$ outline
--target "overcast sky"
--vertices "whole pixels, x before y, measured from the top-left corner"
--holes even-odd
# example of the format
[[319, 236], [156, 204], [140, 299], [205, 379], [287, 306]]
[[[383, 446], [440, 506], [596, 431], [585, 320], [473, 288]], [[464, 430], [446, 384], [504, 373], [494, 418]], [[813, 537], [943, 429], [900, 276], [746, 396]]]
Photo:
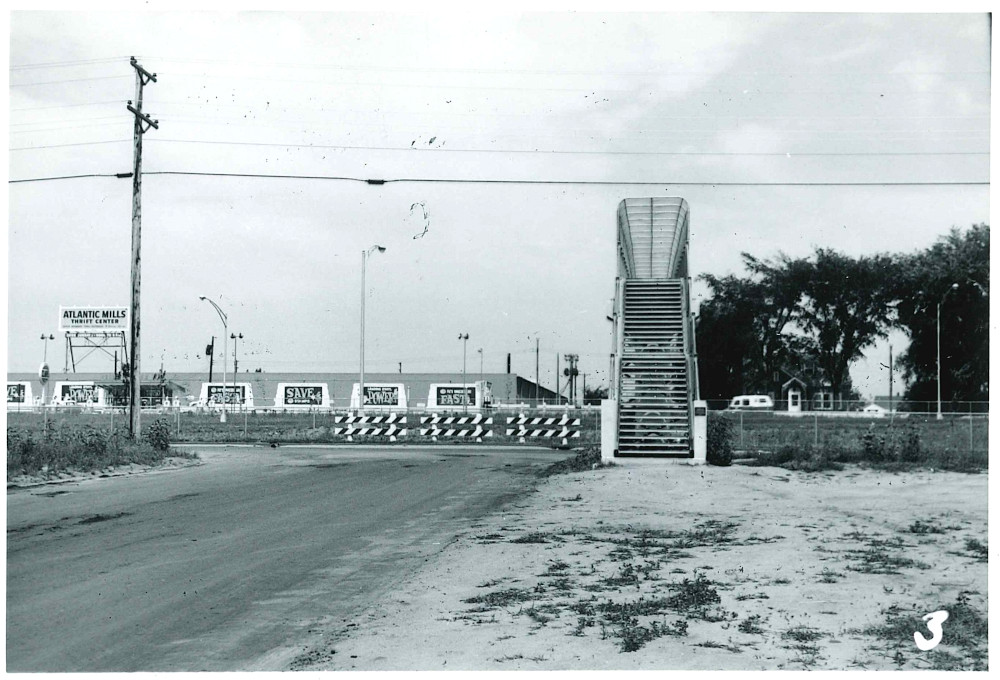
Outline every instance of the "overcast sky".
[[[610, 307], [615, 273], [615, 213], [625, 197], [681, 196], [691, 204], [691, 275], [740, 273], [740, 254], [805, 256], [819, 245], [855, 254], [922, 250], [951, 228], [989, 221], [989, 22], [986, 14], [565, 14], [453, 15], [242, 13], [227, 14], [14, 12], [10, 17], [8, 370], [35, 371], [43, 355], [39, 334], [57, 331], [59, 305], [128, 305], [132, 181], [112, 177], [132, 168], [132, 121], [125, 102], [136, 95], [130, 54], [158, 78], [145, 88], [143, 110], [160, 124], [144, 136], [142, 212], [142, 372], [207, 370], [204, 347], [222, 324], [200, 295], [212, 296], [229, 314], [230, 331], [241, 333], [240, 367], [270, 371], [352, 371], [358, 369], [361, 250], [377, 243], [388, 249], [368, 260], [366, 371], [461, 371], [461, 333], [468, 333], [468, 370], [478, 372], [481, 347], [486, 371], [503, 371], [508, 351], [516, 373], [534, 378], [536, 334], [540, 339], [543, 384], [552, 385], [556, 353], [578, 353], [589, 384], [607, 381]], [[851, 373], [862, 394], [887, 393], [887, 344], [881, 343]], [[79, 365], [81, 371], [110, 371], [112, 362], [93, 356]], [[63, 368], [62, 343], [48, 348], [53, 369]], [[86, 174], [108, 176], [18, 182]], [[896, 354], [906, 342], [894, 335]]]

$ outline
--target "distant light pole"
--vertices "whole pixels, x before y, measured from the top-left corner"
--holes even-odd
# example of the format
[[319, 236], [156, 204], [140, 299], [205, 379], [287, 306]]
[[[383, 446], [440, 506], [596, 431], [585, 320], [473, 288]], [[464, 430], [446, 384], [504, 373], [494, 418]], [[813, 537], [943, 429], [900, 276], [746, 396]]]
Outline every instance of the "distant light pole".
[[482, 347], [477, 350], [480, 356], [480, 381], [482, 382], [484, 379], [484, 351]]
[[359, 388], [359, 401], [358, 406], [359, 412], [363, 412], [365, 395], [364, 393], [365, 377], [365, 313], [366, 291], [366, 263], [369, 256], [376, 251], [383, 253], [387, 250], [384, 246], [374, 245], [368, 249], [362, 251], [361, 309], [360, 330], [360, 365]]
[[223, 383], [222, 396], [223, 404], [220, 418], [220, 422], [226, 423], [226, 412], [228, 407], [227, 386], [227, 381], [228, 327], [228, 321], [227, 316], [215, 302], [205, 296], [199, 296], [200, 300], [205, 301], [212, 305], [217, 312], [224, 326], [223, 338], [224, 342], [223, 361]]
[[467, 412], [467, 398], [466, 377], [466, 353], [467, 341], [469, 338], [468, 332], [464, 334], [460, 333], [457, 338], [463, 341], [463, 364], [462, 375], [463, 379], [462, 384], [463, 406], [463, 412]]
[[948, 294], [959, 287], [959, 283], [954, 283], [946, 291], [937, 305], [937, 411], [936, 420], [943, 420], [942, 409], [941, 384], [941, 308]]
[[237, 334], [230, 334], [230, 339], [234, 339], [234, 387], [235, 383], [236, 377], [238, 373], [238, 363], [237, 358], [238, 340], [243, 339], [242, 333]]
[[43, 428], [47, 425], [48, 415], [45, 402], [46, 398], [47, 383], [49, 379], [49, 368], [47, 362], [47, 342], [54, 339], [54, 335], [50, 333], [47, 337], [44, 333], [39, 337], [43, 342], [43, 361], [39, 371], [39, 377], [42, 387], [42, 400], [43, 422]]

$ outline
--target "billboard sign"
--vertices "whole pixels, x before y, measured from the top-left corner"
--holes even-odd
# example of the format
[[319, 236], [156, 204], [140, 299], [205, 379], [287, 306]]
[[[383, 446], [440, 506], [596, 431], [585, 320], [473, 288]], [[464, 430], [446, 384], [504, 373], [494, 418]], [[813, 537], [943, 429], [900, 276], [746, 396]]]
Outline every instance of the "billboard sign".
[[128, 307], [64, 307], [60, 306], [59, 332], [72, 331], [111, 331], [116, 332], [128, 330]]
[[[435, 404], [438, 406], [476, 406], [476, 387], [471, 385], [437, 385], [435, 388]], [[463, 386], [464, 388], [464, 400], [463, 397]]]
[[[404, 383], [365, 383], [364, 387], [364, 407], [376, 409], [407, 409], [407, 397]], [[350, 406], [352, 408], [358, 408], [359, 383], [353, 383]]]
[[22, 404], [26, 402], [26, 385], [22, 381], [17, 383], [7, 383], [7, 403]]
[[400, 402], [400, 387], [397, 385], [369, 385], [365, 384], [365, 397], [364, 402], [366, 406], [398, 406]]
[[72, 402], [76, 404], [94, 404], [98, 403], [100, 395], [99, 388], [92, 383], [58, 383], [58, 390], [56, 394], [57, 401], [64, 402]]
[[226, 402], [231, 405], [240, 405], [245, 403], [245, 387], [242, 385], [230, 385], [226, 386], [211, 384], [207, 386], [208, 402], [209, 405], [220, 405], [224, 403], [224, 391]]
[[318, 406], [323, 404], [323, 390], [321, 385], [285, 385], [283, 389], [283, 401], [284, 405], [295, 406]]

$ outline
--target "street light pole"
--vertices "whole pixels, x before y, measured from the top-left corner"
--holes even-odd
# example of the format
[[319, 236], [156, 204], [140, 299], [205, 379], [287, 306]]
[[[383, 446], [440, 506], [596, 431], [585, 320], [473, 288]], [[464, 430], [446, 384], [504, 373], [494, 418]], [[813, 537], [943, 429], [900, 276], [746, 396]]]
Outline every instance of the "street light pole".
[[945, 292], [937, 306], [937, 411], [936, 420], [943, 420], [942, 408], [941, 385], [941, 308], [948, 294], [959, 287], [958, 283], [953, 283], [951, 287]]
[[43, 362], [39, 371], [39, 377], [42, 387], [42, 402], [41, 406], [43, 414], [43, 431], [47, 429], [48, 415], [46, 408], [46, 401], [47, 385], [49, 378], [49, 369], [47, 363], [47, 341], [54, 338], [54, 334], [47, 335], [41, 333], [41, 338], [43, 341]]
[[238, 346], [237, 344], [239, 339], [243, 339], [242, 333], [237, 334], [230, 334], [230, 338], [234, 340], [234, 390], [236, 377], [238, 373], [238, 365], [237, 354]]
[[227, 316], [215, 302], [205, 296], [199, 296], [200, 300], [209, 302], [217, 312], [224, 326], [223, 338], [224, 342], [223, 363], [223, 373], [224, 371], [223, 381], [222, 398], [223, 402], [220, 419], [222, 423], [226, 423], [226, 412], [228, 407], [227, 386], [227, 382], [228, 326], [228, 321]]
[[378, 245], [374, 245], [368, 249], [362, 251], [361, 292], [360, 346], [360, 365], [359, 388], [359, 396], [358, 407], [359, 413], [363, 412], [365, 397], [365, 314], [366, 290], [366, 263], [369, 256], [376, 250], [381, 253], [387, 251], [385, 247]]
[[[230, 338], [234, 340], [234, 395], [235, 393], [235, 384], [237, 379], [238, 369], [237, 353], [238, 345], [238, 340], [243, 338], [242, 333], [237, 334], [231, 334]], [[241, 400], [241, 407], [244, 405]]]
[[480, 382], [484, 381], [484, 353], [483, 348], [480, 348], [477, 350], [480, 356]]
[[466, 375], [466, 348], [469, 337], [468, 333], [463, 334], [461, 332], [457, 338], [463, 341], [463, 361], [462, 378], [463, 412], [467, 412], [467, 398]]

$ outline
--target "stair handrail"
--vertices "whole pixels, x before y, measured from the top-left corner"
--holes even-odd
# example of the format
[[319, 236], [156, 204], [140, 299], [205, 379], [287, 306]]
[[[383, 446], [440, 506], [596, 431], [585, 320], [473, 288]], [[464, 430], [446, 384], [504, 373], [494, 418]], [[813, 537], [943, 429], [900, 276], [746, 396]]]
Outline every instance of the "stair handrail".
[[619, 206], [617, 218], [618, 224], [618, 274], [620, 277], [631, 278], [635, 277], [635, 266], [632, 241], [630, 229], [627, 225], [627, 214], [625, 202], [623, 200]]
[[690, 326], [691, 317], [690, 312], [689, 285], [689, 278], [681, 278], [683, 324], [685, 357], [688, 370], [686, 391], [688, 411], [689, 442], [692, 447], [692, 456], [694, 436], [693, 428], [694, 424], [694, 404], [692, 384], [694, 376], [691, 370], [691, 355], [693, 330]]

